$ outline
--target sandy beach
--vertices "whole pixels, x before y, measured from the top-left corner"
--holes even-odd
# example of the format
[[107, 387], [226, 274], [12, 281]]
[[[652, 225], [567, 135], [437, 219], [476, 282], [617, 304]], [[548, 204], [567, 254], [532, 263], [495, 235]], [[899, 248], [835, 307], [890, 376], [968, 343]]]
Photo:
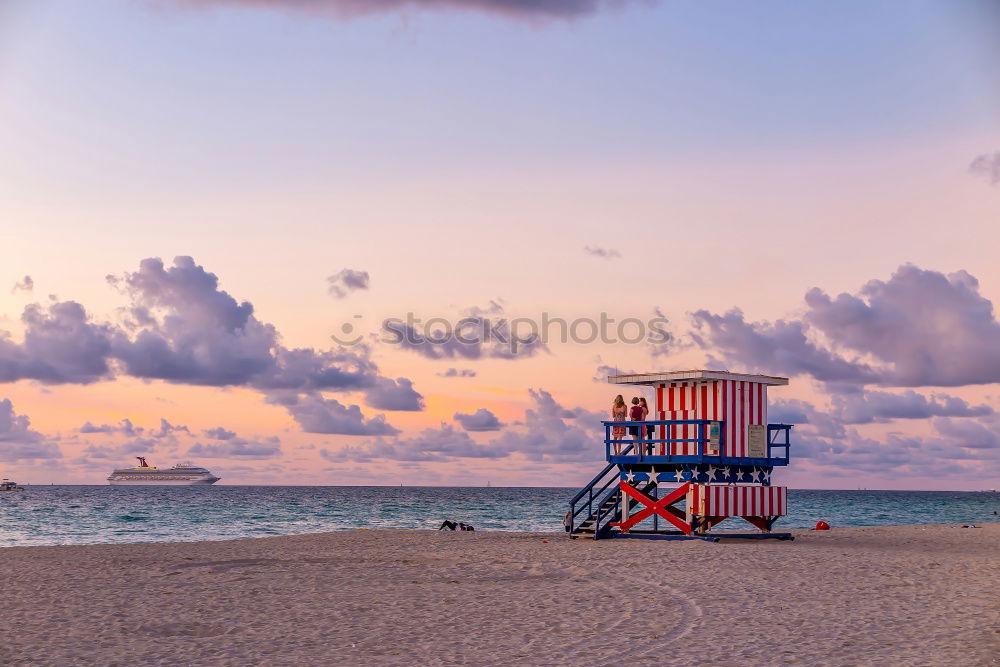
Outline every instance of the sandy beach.
[[0, 620], [3, 664], [187, 664], [191, 665], [436, 664], [604, 664], [636, 661], [675, 664], [771, 664], [996, 665], [1000, 651], [1000, 523], [974, 529], [949, 526], [843, 528], [825, 532], [797, 531], [795, 542], [659, 542], [639, 540], [568, 540], [563, 535], [366, 530], [220, 542], [0, 548], [4, 608]]

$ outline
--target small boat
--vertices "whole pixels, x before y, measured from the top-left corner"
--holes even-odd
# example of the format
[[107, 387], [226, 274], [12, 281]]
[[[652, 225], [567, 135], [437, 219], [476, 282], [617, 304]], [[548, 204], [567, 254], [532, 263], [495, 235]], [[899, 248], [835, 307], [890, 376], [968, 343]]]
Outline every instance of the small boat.
[[23, 491], [24, 487], [20, 486], [15, 482], [4, 478], [0, 483], [0, 491]]

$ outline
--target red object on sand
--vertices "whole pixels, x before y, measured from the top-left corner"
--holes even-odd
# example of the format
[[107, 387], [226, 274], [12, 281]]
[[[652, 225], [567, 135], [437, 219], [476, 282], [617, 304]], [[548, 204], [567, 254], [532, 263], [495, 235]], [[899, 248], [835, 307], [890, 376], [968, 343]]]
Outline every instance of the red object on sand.
[[830, 525], [826, 522], [821, 520], [816, 523], [814, 530], [830, 530]]

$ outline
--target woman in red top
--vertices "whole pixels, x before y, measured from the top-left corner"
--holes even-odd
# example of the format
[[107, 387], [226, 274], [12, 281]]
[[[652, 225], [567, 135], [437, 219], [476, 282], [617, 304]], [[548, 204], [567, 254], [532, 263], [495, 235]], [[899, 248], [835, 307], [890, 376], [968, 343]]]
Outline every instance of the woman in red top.
[[[645, 421], [648, 417], [649, 411], [646, 397], [639, 397], [639, 403], [643, 411], [641, 420]], [[654, 427], [650, 426], [646, 427], [643, 427], [643, 439], [649, 440], [653, 439]], [[652, 447], [650, 444], [650, 453], [652, 453]]]
[[[644, 420], [647, 410], [643, 408], [638, 397], [632, 399], [632, 406], [630, 410], [630, 421], [636, 422]], [[638, 426], [629, 426], [630, 433], [633, 437], [636, 454], [639, 454], [641, 445], [640, 442], [643, 436], [644, 427]]]

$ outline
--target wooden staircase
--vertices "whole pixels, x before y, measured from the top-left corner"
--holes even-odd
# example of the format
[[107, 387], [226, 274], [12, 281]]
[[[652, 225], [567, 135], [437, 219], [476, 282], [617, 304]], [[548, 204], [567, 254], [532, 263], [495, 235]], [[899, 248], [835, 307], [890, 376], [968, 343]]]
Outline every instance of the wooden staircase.
[[[599, 513], [602, 518], [602, 530], [607, 530], [609, 522], [615, 522], [620, 521], [621, 517], [620, 509], [610, 516], [609, 515], [620, 502], [620, 492], [612, 492], [606, 498], [597, 511], [586, 517], [579, 525], [575, 525], [571, 533], [571, 537], [577, 537], [589, 539], [595, 539], [595, 523]], [[640, 488], [642, 492], [649, 495], [656, 486], [656, 482], [651, 482]], [[627, 497], [629, 512], [639, 504], [635, 498]]]

